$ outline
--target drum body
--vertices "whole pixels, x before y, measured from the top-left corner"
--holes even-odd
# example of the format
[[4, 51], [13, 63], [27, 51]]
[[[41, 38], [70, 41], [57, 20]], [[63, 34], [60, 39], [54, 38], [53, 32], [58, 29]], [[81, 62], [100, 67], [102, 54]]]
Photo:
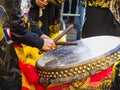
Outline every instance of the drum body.
[[88, 77], [89, 76], [93, 75], [99, 71], [104, 70], [111, 66], [117, 61], [120, 59], [120, 38], [112, 36], [95, 36], [97, 37], [92, 37], [83, 39], [79, 41], [78, 40], [78, 45], [74, 46], [62, 46], [52, 51], [47, 52], [44, 56], [40, 57], [41, 58], [37, 60], [36, 66], [38, 70], [40, 77], [40, 82], [46, 86], [47, 86], [52, 83], [55, 84], [57, 84], [62, 83], [60, 84], [70, 83], [75, 81], [84, 79]]

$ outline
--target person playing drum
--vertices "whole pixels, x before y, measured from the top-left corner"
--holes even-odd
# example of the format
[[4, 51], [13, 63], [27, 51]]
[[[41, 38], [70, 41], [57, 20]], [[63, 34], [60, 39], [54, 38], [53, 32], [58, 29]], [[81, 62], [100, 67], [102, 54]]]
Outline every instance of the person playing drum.
[[[0, 0], [0, 7], [4, 9], [0, 9], [5, 11], [2, 11], [8, 15], [5, 16], [7, 16], [3, 24], [3, 29], [10, 30], [12, 38], [12, 41], [15, 43], [21, 43], [44, 50], [44, 51], [48, 51], [53, 49], [55, 45], [53, 40], [52, 40], [47, 36], [42, 33], [36, 25], [32, 24], [31, 29], [31, 31], [27, 29], [23, 21], [23, 18], [27, 16], [29, 11], [29, 7], [31, 2], [32, 1], [37, 4], [39, 4], [39, 0], [18, 0], [20, 1], [16, 0]], [[4, 85], [0, 84], [0, 89], [5, 90], [21, 90], [22, 87], [20, 86], [19, 85], [21, 85], [21, 82], [12, 81], [11, 79], [13, 77], [11, 76], [10, 76], [6, 73], [11, 73], [10, 75], [14, 75], [14, 73], [18, 68], [14, 67], [16, 68], [16, 70], [12, 70], [15, 69], [10, 67], [19, 66], [15, 63], [17, 65], [11, 66], [13, 65], [11, 61], [12, 61], [12, 60], [8, 63], [5, 62], [5, 60], [2, 60], [6, 63], [5, 64], [3, 69], [5, 70], [0, 70], [1, 72], [0, 71], [0, 76], [4, 78], [0, 79], [4, 81]], [[11, 77], [11, 78], [7, 78], [8, 79], [7, 81], [4, 75], [8, 75], [8, 76]], [[18, 84], [18, 87], [17, 88], [13, 86], [14, 84], [14, 83]], [[8, 48], [11, 44], [9, 42]], [[10, 51], [9, 51], [5, 53], [10, 53]], [[15, 58], [15, 60], [18, 60], [18, 59]], [[5, 69], [8, 69], [6, 72]], [[11, 49], [13, 49], [12, 46]], [[14, 77], [14, 78], [18, 78], [16, 77]], [[3, 59], [5, 58], [0, 58]], [[18, 74], [20, 75], [19, 72]], [[18, 61], [14, 61], [16, 62]], [[13, 85], [11, 85], [12, 83]], [[4, 74], [1, 74], [2, 73]], [[9, 86], [10, 85], [12, 86]]]

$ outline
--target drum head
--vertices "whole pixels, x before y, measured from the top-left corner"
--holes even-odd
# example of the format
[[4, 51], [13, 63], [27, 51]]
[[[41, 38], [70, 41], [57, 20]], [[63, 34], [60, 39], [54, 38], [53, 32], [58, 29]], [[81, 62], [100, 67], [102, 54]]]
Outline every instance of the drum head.
[[107, 68], [111, 66], [117, 59], [113, 59], [114, 57], [119, 58], [119, 54], [120, 42], [120, 38], [112, 36], [95, 36], [97, 37], [92, 37], [83, 39], [79, 41], [78, 40], [78, 45], [72, 46], [63, 46], [52, 51], [47, 52], [44, 56], [40, 57], [41, 58], [37, 61], [36, 65], [40, 75], [41, 78], [42, 76], [41, 83], [43, 79], [43, 81], [48, 79], [50, 81], [48, 82], [56, 83], [60, 82], [65, 83], [80, 79], [82, 79], [91, 75], [91, 74], [95, 74], [97, 70], [102, 70]]

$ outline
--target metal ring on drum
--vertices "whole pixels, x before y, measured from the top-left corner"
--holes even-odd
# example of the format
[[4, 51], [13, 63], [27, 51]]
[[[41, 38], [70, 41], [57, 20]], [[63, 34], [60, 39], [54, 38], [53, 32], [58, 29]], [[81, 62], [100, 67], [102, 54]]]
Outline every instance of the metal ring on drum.
[[85, 38], [76, 42], [78, 42], [78, 45], [72, 46], [62, 46], [52, 51], [47, 52], [46, 54], [38, 59], [36, 65], [40, 78], [40, 83], [46, 86], [46, 87], [50, 84], [57, 84], [61, 83], [62, 84], [71, 83], [75, 81], [81, 80], [86, 78], [97, 73], [99, 71], [105, 70], [106, 69], [111, 66], [117, 61], [120, 59], [120, 38], [113, 36], [97, 36], [93, 37]]

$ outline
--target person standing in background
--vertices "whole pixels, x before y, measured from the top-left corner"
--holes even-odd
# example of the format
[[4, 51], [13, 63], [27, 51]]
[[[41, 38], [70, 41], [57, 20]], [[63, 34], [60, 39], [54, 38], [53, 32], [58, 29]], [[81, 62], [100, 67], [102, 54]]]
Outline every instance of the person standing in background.
[[[105, 0], [97, 1], [91, 0], [87, 0], [86, 13], [86, 18], [85, 22], [83, 26], [82, 34], [82, 38], [85, 38], [94, 36], [103, 35], [107, 35], [120, 36], [120, 24], [118, 23], [116, 18], [114, 17], [117, 16], [119, 16], [117, 12], [114, 12], [118, 9], [115, 6], [114, 1], [105, 1], [107, 0], [103, 1]], [[115, 14], [117, 15], [114, 16], [114, 14]], [[113, 10], [113, 14], [112, 12]]]
[[82, 35], [82, 28], [85, 20], [86, 8], [86, 2], [83, 0], [78, 0], [78, 2], [76, 6], [76, 14], [79, 14], [81, 16], [75, 16], [74, 21], [75, 26], [77, 31], [76, 40], [80, 40]]
[[[59, 21], [60, 17], [60, 7], [59, 3], [56, 5], [52, 3], [48, 2], [48, 3], [44, 8], [43, 10], [42, 8], [42, 15], [40, 15], [40, 10], [41, 8], [37, 6], [38, 7], [31, 7], [30, 10], [29, 16], [31, 17], [34, 22], [36, 22], [36, 25], [37, 23], [40, 27], [42, 31], [43, 32], [45, 32], [43, 33], [49, 36], [50, 36], [50, 31], [49, 26], [52, 25], [58, 24], [60, 20]], [[54, 3], [54, 0], [53, 1]]]

